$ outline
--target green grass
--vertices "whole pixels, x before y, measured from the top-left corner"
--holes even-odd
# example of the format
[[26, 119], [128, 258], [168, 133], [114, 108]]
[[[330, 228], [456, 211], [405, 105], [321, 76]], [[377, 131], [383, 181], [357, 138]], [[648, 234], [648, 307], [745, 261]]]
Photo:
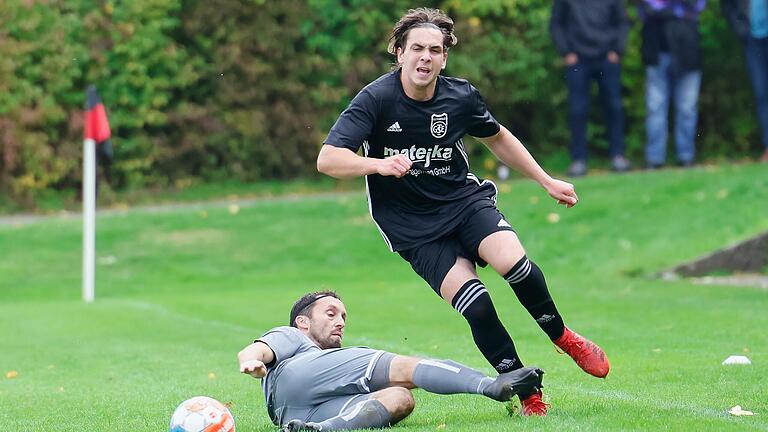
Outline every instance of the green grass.
[[[177, 403], [200, 393], [231, 403], [240, 431], [271, 431], [258, 382], [237, 372], [236, 352], [272, 326], [285, 324], [291, 302], [307, 290], [334, 289], [343, 295], [349, 314], [345, 344], [363, 344], [404, 354], [454, 359], [490, 373], [490, 368], [474, 346], [464, 320], [430, 290], [396, 254], [390, 254], [367, 214], [365, 196], [358, 192], [280, 200], [254, 201], [231, 215], [225, 204], [157, 212], [135, 210], [98, 217], [97, 302], [85, 305], [80, 298], [81, 228], [79, 219], [59, 218], [0, 228], [0, 420], [5, 430], [32, 431], [163, 431]], [[613, 368], [607, 380], [592, 379], [554, 349], [499, 277], [487, 270], [480, 271], [524, 361], [546, 369], [545, 394], [552, 406], [547, 418], [508, 417], [503, 405], [477, 396], [438, 396], [416, 391], [417, 409], [397, 428], [410, 431], [545, 430], [768, 430], [768, 335], [768, 292], [756, 288], [694, 285], [686, 281], [664, 282], [652, 277], [660, 271], [768, 229], [768, 177], [764, 164], [586, 177], [576, 182], [581, 204], [570, 210], [555, 205], [530, 181], [500, 184], [499, 206], [519, 233], [529, 255], [542, 267], [559, 308], [571, 327], [600, 343], [610, 356]], [[754, 362], [751, 366], [720, 366], [731, 354], [745, 354]], [[759, 413], [753, 417], [731, 417], [725, 412], [734, 405]]]

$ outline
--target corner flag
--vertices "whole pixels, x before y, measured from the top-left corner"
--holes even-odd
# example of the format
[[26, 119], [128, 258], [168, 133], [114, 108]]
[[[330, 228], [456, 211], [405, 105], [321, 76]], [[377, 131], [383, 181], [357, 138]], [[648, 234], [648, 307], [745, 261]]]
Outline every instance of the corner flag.
[[107, 118], [105, 109], [99, 97], [95, 86], [91, 85], [86, 92], [86, 108], [84, 124], [83, 190], [83, 301], [92, 302], [95, 297], [94, 281], [95, 277], [95, 211], [96, 189], [96, 144], [108, 145], [111, 133]]

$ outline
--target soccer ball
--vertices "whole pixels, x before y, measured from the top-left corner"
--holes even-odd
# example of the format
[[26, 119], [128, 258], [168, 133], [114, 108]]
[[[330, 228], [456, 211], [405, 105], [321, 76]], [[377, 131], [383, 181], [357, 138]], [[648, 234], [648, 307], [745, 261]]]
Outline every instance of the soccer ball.
[[169, 432], [235, 432], [235, 424], [233, 416], [225, 405], [218, 401], [212, 398], [204, 396], [196, 396], [181, 403], [174, 412], [171, 419]]

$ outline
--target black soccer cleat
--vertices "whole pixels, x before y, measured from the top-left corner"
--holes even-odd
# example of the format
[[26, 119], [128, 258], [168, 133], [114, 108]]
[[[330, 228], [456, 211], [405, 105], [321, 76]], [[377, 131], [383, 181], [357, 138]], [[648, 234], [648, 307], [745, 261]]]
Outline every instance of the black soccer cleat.
[[535, 367], [525, 367], [516, 370], [498, 375], [494, 382], [486, 387], [483, 391], [483, 394], [495, 400], [502, 402], [509, 401], [515, 394], [522, 394], [526, 395], [538, 392], [542, 387], [542, 380], [544, 371]]
[[311, 422], [305, 422], [299, 419], [295, 419], [290, 421], [286, 424], [281, 427], [281, 432], [288, 432], [311, 431], [322, 431], [322, 428], [319, 424]]

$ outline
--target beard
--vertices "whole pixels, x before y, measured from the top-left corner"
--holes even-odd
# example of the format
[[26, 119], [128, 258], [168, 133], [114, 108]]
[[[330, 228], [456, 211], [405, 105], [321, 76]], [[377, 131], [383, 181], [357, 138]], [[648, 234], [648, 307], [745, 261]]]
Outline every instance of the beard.
[[340, 336], [328, 334], [328, 335], [315, 334], [315, 332], [310, 331], [310, 335], [321, 349], [326, 349], [341, 348], [341, 342], [342, 338]]
[[326, 349], [341, 348], [341, 339], [329, 337], [325, 340], [321, 342], [321, 349]]

